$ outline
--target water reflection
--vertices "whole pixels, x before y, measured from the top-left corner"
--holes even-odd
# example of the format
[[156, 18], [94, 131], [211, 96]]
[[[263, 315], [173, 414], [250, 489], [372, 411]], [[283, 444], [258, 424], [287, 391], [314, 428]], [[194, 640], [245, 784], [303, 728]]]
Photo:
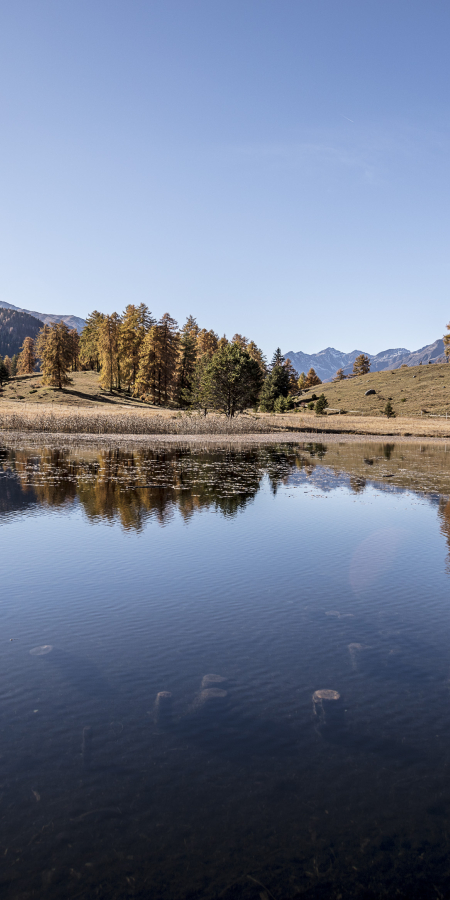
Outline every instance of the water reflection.
[[[30, 445], [0, 449], [0, 516], [38, 504], [62, 510], [76, 501], [80, 503], [89, 520], [119, 521], [123, 528], [141, 530], [148, 519], [153, 518], [165, 525], [177, 510], [186, 521], [201, 509], [213, 509], [226, 516], [234, 516], [251, 502], [267, 477], [274, 495], [279, 486], [306, 480], [326, 491], [345, 484], [356, 494], [363, 493], [368, 483], [376, 483], [384, 489], [407, 488], [427, 493], [450, 493], [450, 474], [446, 447], [439, 446], [382, 444], [338, 444], [306, 443], [231, 448], [214, 450], [185, 446], [176, 447], [138, 447], [132, 450], [100, 446], [94, 449]], [[443, 533], [450, 536], [450, 508], [446, 499], [439, 502]]]

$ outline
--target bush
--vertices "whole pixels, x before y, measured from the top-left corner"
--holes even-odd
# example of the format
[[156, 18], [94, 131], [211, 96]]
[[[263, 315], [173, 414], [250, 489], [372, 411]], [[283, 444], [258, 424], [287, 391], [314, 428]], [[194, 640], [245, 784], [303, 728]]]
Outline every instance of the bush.
[[282, 413], [286, 412], [287, 408], [287, 401], [285, 397], [279, 395], [274, 402], [273, 407], [273, 411], [276, 413]]
[[317, 415], [321, 415], [325, 414], [325, 410], [329, 405], [327, 400], [323, 392], [318, 399], [315, 405], [315, 410]]
[[395, 417], [395, 413], [391, 403], [389, 399], [385, 406], [384, 411], [385, 415], [389, 418], [391, 417]]
[[308, 409], [313, 410], [314, 408], [314, 401], [311, 401], [307, 404], [308, 408]]
[[314, 392], [311, 397], [312, 402], [313, 401], [316, 401], [318, 399], [316, 394]]

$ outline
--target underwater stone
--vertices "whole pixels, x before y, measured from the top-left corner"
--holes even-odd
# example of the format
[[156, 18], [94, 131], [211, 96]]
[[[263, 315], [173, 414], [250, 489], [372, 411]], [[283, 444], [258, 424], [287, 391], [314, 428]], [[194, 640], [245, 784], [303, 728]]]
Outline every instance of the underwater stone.
[[45, 655], [51, 652], [54, 646], [50, 645], [44, 645], [33, 648], [29, 651], [30, 655], [40, 656]]
[[201, 688], [207, 688], [211, 685], [222, 683], [228, 680], [222, 676], [214, 674], [208, 674], [203, 677], [201, 684]]

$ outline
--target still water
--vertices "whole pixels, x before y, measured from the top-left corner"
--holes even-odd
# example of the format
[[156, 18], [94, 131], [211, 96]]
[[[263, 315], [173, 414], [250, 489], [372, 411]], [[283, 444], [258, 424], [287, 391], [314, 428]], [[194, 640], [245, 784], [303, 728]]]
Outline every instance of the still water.
[[450, 458], [442, 446], [388, 444], [292, 445], [209, 449], [189, 447], [124, 450], [101, 447], [4, 446], [0, 451], [1, 650], [0, 655], [0, 882], [3, 898], [147, 898], [205, 900], [313, 898], [450, 897], [450, 598], [449, 594]]

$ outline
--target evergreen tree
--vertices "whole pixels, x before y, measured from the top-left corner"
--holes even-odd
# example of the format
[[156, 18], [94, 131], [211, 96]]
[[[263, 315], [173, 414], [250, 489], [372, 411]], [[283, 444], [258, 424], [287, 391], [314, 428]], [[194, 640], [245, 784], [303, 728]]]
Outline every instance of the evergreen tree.
[[8, 368], [3, 358], [0, 355], [0, 388], [2, 387], [4, 382], [8, 381], [10, 376]]
[[315, 369], [311, 367], [306, 377], [305, 387], [308, 389], [317, 385], [322, 384], [322, 382], [318, 375], [316, 374]]
[[355, 360], [353, 366], [353, 374], [356, 376], [364, 375], [370, 372], [370, 358], [364, 354], [360, 354]]
[[281, 350], [278, 346], [274, 354], [270, 365], [270, 369], [274, 369], [273, 368], [282, 366], [284, 361], [284, 357], [281, 352]]
[[174, 319], [170, 317], [169, 313], [165, 313], [161, 318], [156, 326], [158, 335], [156, 366], [156, 385], [157, 403], [167, 405], [169, 400], [173, 398], [175, 383], [175, 379], [179, 347], [179, 336], [177, 330], [177, 323]]
[[8, 377], [12, 376], [11, 375], [11, 367], [12, 361], [8, 355], [5, 355], [4, 359], [3, 360], [5, 366], [6, 366], [8, 373]]
[[215, 409], [223, 411], [230, 418], [257, 402], [262, 382], [262, 373], [257, 361], [251, 358], [247, 351], [242, 349], [236, 344], [230, 343], [218, 350], [205, 367], [205, 387], [208, 393], [210, 405]]
[[80, 361], [88, 368], [100, 372], [100, 356], [99, 351], [100, 327], [105, 317], [103, 314], [96, 310], [87, 316], [86, 323], [80, 337]]
[[10, 372], [11, 377], [16, 377], [17, 373], [18, 358], [19, 356], [16, 352], [11, 359], [11, 363]]
[[36, 363], [36, 358], [35, 343], [34, 339], [30, 337], [26, 337], [23, 342], [20, 354], [18, 358], [17, 370], [17, 374], [22, 375], [27, 374], [31, 374], [34, 370]]
[[385, 406], [384, 411], [385, 414], [388, 418], [395, 417], [395, 412], [392, 406], [392, 404], [390, 400], [388, 400]]
[[298, 388], [298, 384], [297, 384], [299, 376], [297, 371], [294, 368], [290, 360], [291, 359], [286, 359], [283, 364], [283, 367], [287, 373], [289, 378], [289, 393], [296, 393]]
[[185, 324], [182, 329], [179, 340], [179, 356], [177, 372], [176, 399], [178, 404], [187, 404], [191, 403], [192, 397], [191, 397], [194, 380], [194, 376], [197, 359], [197, 340], [199, 329], [194, 317], [189, 316]]
[[325, 409], [329, 406], [328, 401], [323, 393], [322, 393], [317, 400], [315, 406], [315, 411], [317, 415], [322, 415], [325, 413]]
[[287, 398], [290, 388], [290, 375], [288, 369], [283, 365], [278, 366], [274, 366], [265, 378], [262, 389], [260, 400], [260, 407], [262, 411], [272, 412], [276, 401], [280, 397]]
[[43, 383], [61, 388], [72, 383], [68, 376], [72, 363], [72, 347], [69, 329], [65, 323], [61, 321], [49, 326], [45, 325], [40, 331], [36, 342], [37, 353], [41, 361], [41, 369], [43, 373]]

